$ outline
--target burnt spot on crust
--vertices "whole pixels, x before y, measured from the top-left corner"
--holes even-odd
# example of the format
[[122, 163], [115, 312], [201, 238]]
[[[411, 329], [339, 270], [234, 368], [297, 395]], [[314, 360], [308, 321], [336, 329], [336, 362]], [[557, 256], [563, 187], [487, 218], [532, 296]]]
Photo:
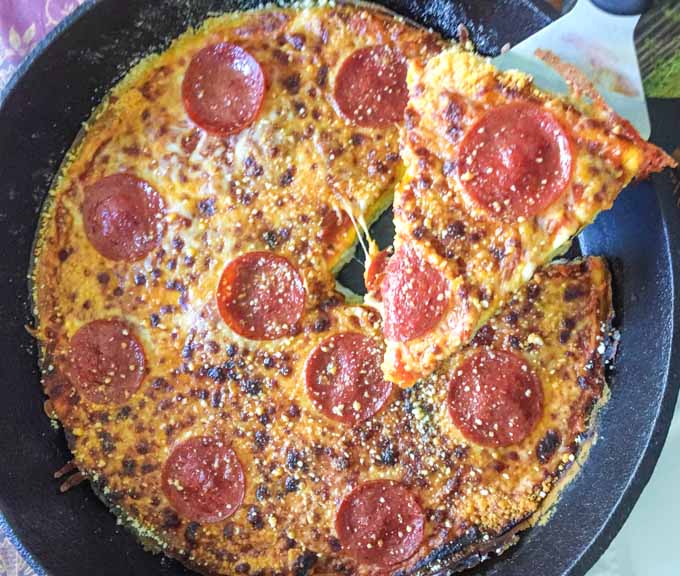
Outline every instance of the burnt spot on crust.
[[495, 329], [490, 325], [485, 325], [478, 331], [473, 340], [472, 343], [475, 346], [489, 346], [493, 343], [495, 335]]
[[262, 165], [258, 163], [253, 155], [249, 155], [246, 159], [244, 163], [244, 171], [246, 176], [250, 178], [257, 178], [261, 177], [265, 173], [264, 169]]
[[71, 254], [72, 252], [73, 251], [65, 248], [63, 248], [59, 250], [57, 255], [60, 262], [65, 262]]
[[387, 466], [393, 466], [397, 464], [399, 460], [399, 456], [398, 451], [393, 442], [388, 439], [384, 439], [381, 443], [380, 455], [379, 460], [380, 464]]
[[314, 320], [313, 328], [314, 332], [320, 333], [324, 332], [328, 330], [330, 326], [330, 320], [326, 315], [321, 315]]
[[321, 88], [325, 88], [327, 81], [328, 76], [329, 68], [326, 64], [321, 64], [318, 69], [316, 75], [316, 84]]
[[130, 458], [127, 458], [122, 461], [122, 471], [123, 475], [130, 476], [134, 476], [137, 468], [137, 464], [135, 460]]
[[289, 186], [293, 181], [296, 171], [295, 167], [290, 166], [280, 175], [279, 182], [280, 186], [285, 187]]
[[222, 532], [225, 539], [229, 540], [235, 535], [236, 531], [236, 527], [234, 523], [230, 521], [225, 524], [223, 529]]
[[552, 429], [547, 431], [545, 435], [538, 443], [536, 447], [536, 454], [539, 461], [543, 464], [547, 463], [553, 456], [558, 447], [560, 446], [561, 440], [559, 433], [555, 430]]
[[450, 223], [445, 227], [443, 235], [443, 240], [453, 240], [457, 239], [464, 238], [465, 234], [465, 225], [461, 220], [457, 220]]
[[108, 432], [104, 430], [100, 430], [97, 434], [100, 444], [101, 449], [104, 454], [109, 454], [113, 453], [116, 449], [116, 443], [112, 435]]
[[146, 285], [146, 276], [143, 272], [139, 272], [135, 274], [134, 278], [134, 282], [136, 286], [142, 286]]
[[250, 378], [251, 379], [246, 379], [241, 382], [241, 390], [247, 394], [253, 396], [259, 395], [262, 390], [262, 382], [260, 379]]
[[304, 49], [306, 42], [306, 38], [305, 34], [301, 33], [286, 34], [285, 40], [296, 50], [300, 51]]
[[294, 576], [307, 576], [318, 561], [318, 554], [310, 550], [307, 550], [296, 558], [293, 567], [293, 572]]
[[173, 530], [177, 528], [181, 525], [181, 521], [179, 517], [175, 511], [169, 508], [164, 508], [161, 512], [162, 517], [161, 522], [161, 526], [165, 529]]
[[532, 303], [537, 300], [541, 293], [541, 287], [538, 283], [534, 282], [530, 282], [526, 287], [526, 296], [528, 303]]
[[215, 209], [216, 197], [210, 197], [200, 200], [198, 203], [198, 208], [201, 215], [207, 217], [212, 217], [215, 213]]
[[262, 233], [262, 238], [270, 249], [275, 249], [279, 242], [279, 238], [276, 232], [272, 230], [267, 230]]
[[579, 284], [571, 284], [566, 287], [564, 291], [563, 298], [565, 302], [571, 302], [578, 299], [583, 298], [587, 293], [587, 288]]
[[194, 129], [189, 133], [182, 137], [181, 144], [182, 148], [186, 153], [191, 154], [196, 148], [200, 139], [200, 132], [198, 129]]
[[299, 450], [290, 448], [286, 454], [286, 466], [289, 470], [293, 471], [305, 468], [304, 453]]
[[285, 77], [282, 81], [282, 83], [286, 91], [293, 95], [299, 94], [301, 82], [301, 77], [299, 73], [294, 73]]
[[453, 142], [457, 142], [463, 134], [465, 127], [464, 123], [465, 117], [465, 105], [462, 99], [458, 95], [451, 93], [444, 94], [447, 102], [443, 109], [443, 119], [446, 127], [445, 134]]
[[503, 318], [504, 322], [506, 322], [509, 326], [513, 327], [517, 326], [518, 321], [519, 317], [518, 313], [514, 310], [510, 310]]
[[257, 449], [262, 450], [268, 445], [270, 439], [268, 434], [264, 431], [260, 430], [256, 430], [254, 434], [254, 439], [255, 445]]
[[574, 317], [570, 317], [564, 319], [562, 323], [562, 328], [559, 333], [559, 340], [561, 344], [566, 344], [569, 340], [574, 329], [576, 325], [576, 321]]
[[288, 407], [288, 408], [286, 412], [287, 416], [292, 419], [296, 419], [300, 417], [301, 413], [301, 409], [300, 408], [297, 404], [293, 403]]
[[141, 86], [139, 90], [146, 100], [153, 102], [161, 96], [163, 88], [163, 82], [169, 75], [171, 71], [170, 67], [166, 66], [157, 67], [150, 76]]
[[285, 492], [288, 493], [297, 492], [300, 484], [300, 480], [292, 476], [288, 476], [285, 480], [284, 485]]
[[264, 528], [264, 522], [259, 508], [255, 505], [251, 505], [248, 509], [247, 514], [247, 519], [251, 526], [256, 530], [260, 530]]
[[269, 491], [268, 487], [264, 484], [259, 484], [256, 490], [256, 499], [261, 502], [265, 500], [269, 497]]
[[200, 524], [196, 522], [190, 522], [186, 527], [184, 533], [185, 538], [187, 545], [191, 548], [195, 547], [198, 542], [198, 535], [200, 527]]

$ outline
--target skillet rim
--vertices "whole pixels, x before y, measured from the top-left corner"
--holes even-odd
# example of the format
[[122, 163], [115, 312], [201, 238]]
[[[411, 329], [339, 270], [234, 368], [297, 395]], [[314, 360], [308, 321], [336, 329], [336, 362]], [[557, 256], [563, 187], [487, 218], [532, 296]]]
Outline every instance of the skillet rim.
[[[608, 516], [594, 537], [567, 569], [565, 575], [585, 574], [606, 549], [624, 524], [650, 478], [664, 445], [674, 412], [680, 386], [680, 306], [675, 304], [676, 293], [680, 292], [680, 216], [672, 194], [663, 194], [665, 186], [655, 185], [655, 190], [661, 213], [664, 245], [668, 249], [672, 313], [671, 324], [672, 341], [669, 346], [670, 352], [668, 364], [665, 368], [663, 393], [658, 403], [651, 432], [633, 471], [628, 478], [620, 497], [610, 510]], [[80, 5], [45, 36], [25, 59], [0, 92], [0, 112], [3, 110], [11, 94], [36, 61], [47, 51], [55, 40], [77, 20], [105, 0], [86, 0], [84, 4]], [[48, 576], [48, 572], [22, 542], [9, 523], [0, 508], [0, 527], [25, 561], [40, 576]], [[553, 20], [559, 15], [545, 0], [519, 0], [524, 3], [531, 4], [548, 19]], [[372, 0], [379, 5], [381, 0]]]
[[[612, 509], [599, 531], [588, 546], [569, 568], [568, 576], [584, 575], [593, 566], [606, 550], [619, 532], [637, 503], [652, 475], [665, 444], [672, 421], [675, 414], [680, 391], [680, 306], [677, 300], [680, 289], [680, 212], [675, 193], [680, 189], [676, 186], [675, 191], [670, 184], [671, 178], [662, 173], [653, 175], [649, 181], [654, 183], [654, 188], [661, 214], [665, 243], [669, 254], [671, 279], [670, 284], [671, 292], [669, 296], [672, 309], [671, 322], [672, 341], [668, 347], [670, 351], [664, 377], [665, 383], [664, 391], [654, 417], [654, 425], [642, 454], [619, 499]], [[656, 99], [648, 98], [646, 102], [655, 101], [678, 102], [678, 99]], [[658, 141], [658, 146], [666, 148], [671, 145], [670, 140], [665, 142]], [[654, 108], [651, 108], [652, 124], [654, 128]], [[670, 132], [667, 128], [666, 135]], [[676, 175], [680, 172], [677, 168]]]

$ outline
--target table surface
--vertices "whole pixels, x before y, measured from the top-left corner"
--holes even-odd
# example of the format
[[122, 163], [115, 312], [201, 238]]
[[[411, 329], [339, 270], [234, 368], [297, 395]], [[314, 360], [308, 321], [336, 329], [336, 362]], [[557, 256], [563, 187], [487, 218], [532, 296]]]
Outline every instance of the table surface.
[[[675, 497], [676, 483], [680, 476], [680, 412], [678, 408], [667, 442], [651, 480], [623, 528], [607, 551], [587, 576], [677, 576], [680, 572], [680, 553], [674, 552], [676, 548], [675, 523], [680, 514], [680, 499]], [[60, 20], [86, 0], [0, 0], [0, 89], [8, 81], [15, 69], [45, 34], [49, 32]], [[34, 572], [14, 546], [6, 534], [0, 528], [0, 576], [34, 576]], [[671, 0], [660, 0], [661, 8], [673, 10], [671, 36], [680, 37], [680, 7]], [[653, 28], [653, 20], [658, 17], [658, 13], [649, 17], [649, 28]], [[556, 7], [562, 6], [562, 0], [549, 0]], [[676, 96], [680, 96], [680, 81], [678, 83]], [[644, 20], [638, 28], [645, 28]]]

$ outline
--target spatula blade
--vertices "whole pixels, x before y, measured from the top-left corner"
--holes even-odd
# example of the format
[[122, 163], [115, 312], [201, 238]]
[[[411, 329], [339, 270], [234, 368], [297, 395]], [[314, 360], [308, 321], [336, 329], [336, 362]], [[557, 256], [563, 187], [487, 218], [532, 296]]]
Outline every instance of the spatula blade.
[[566, 92], [566, 85], [559, 75], [534, 55], [537, 49], [549, 50], [566, 62], [573, 64], [589, 77], [603, 97], [614, 110], [633, 124], [644, 139], [649, 138], [651, 129], [634, 42], [634, 32], [639, 16], [619, 16], [610, 14], [596, 7], [588, 0], [580, 0], [569, 13], [512, 48], [507, 52], [494, 59], [494, 64], [503, 69], [515, 68], [531, 74], [539, 87], [555, 92]]

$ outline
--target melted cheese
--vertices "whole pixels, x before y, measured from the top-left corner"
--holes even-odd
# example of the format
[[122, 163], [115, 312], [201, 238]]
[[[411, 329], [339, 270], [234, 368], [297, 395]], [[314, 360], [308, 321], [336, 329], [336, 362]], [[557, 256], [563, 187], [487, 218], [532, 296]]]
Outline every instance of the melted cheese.
[[[339, 188], [358, 218], [369, 222], [388, 204], [394, 182], [401, 176], [396, 127], [374, 130], [354, 128], [336, 115], [330, 96], [335, 70], [353, 49], [390, 40], [412, 57], [440, 45], [438, 38], [378, 12], [351, 7], [298, 10], [267, 10], [215, 18], [178, 39], [167, 51], [142, 61], [115, 89], [90, 120], [81, 140], [71, 153], [43, 217], [34, 274], [35, 302], [44, 361], [44, 383], [55, 413], [65, 427], [76, 463], [105, 501], [144, 542], [200, 570], [216, 574], [293, 572], [370, 574], [375, 570], [357, 564], [340, 551], [333, 523], [337, 506], [358, 482], [379, 478], [397, 479], [412, 490], [428, 512], [424, 545], [403, 567], [410, 568], [444, 543], [460, 538], [474, 525], [482, 542], [503, 533], [511, 525], [536, 510], [577, 449], [575, 441], [587, 428], [589, 409], [604, 385], [598, 349], [609, 314], [608, 276], [601, 260], [550, 267], [533, 280], [542, 287], [536, 299], [521, 292], [505, 310], [517, 320], [511, 325], [497, 317], [490, 346], [517, 344], [543, 383], [546, 399], [544, 416], [530, 436], [516, 448], [492, 450], [469, 445], [451, 425], [444, 404], [447, 374], [464, 356], [457, 357], [409, 392], [395, 393], [382, 413], [353, 429], [320, 415], [306, 394], [302, 367], [309, 353], [327, 336], [355, 330], [380, 339], [380, 317], [373, 308], [349, 305], [335, 292], [332, 272], [356, 239], [350, 222], [324, 240], [323, 215], [348, 209], [337, 201], [334, 188]], [[299, 332], [290, 338], [256, 343], [238, 336], [220, 319], [213, 295], [223, 267], [237, 255], [253, 250], [271, 250], [285, 255], [301, 269], [308, 297]], [[195, 127], [185, 114], [179, 93], [183, 74], [193, 53], [218, 39], [237, 42], [254, 54], [266, 71], [269, 89], [257, 122], [235, 137], [217, 138]], [[168, 210], [162, 246], [135, 263], [108, 261], [96, 252], [85, 236], [80, 209], [84, 188], [105, 175], [126, 170], [148, 180], [162, 194]], [[243, 506], [228, 520], [202, 525], [177, 515], [161, 490], [161, 470], [174, 444], [190, 436], [217, 434], [229, 438], [244, 468], [247, 486]], [[148, 372], [140, 389], [123, 405], [96, 405], [79, 396], [71, 384], [60, 379], [72, 334], [90, 320], [110, 317], [126, 318], [145, 348]], [[554, 456], [542, 463], [535, 458], [535, 446], [550, 428], [558, 431], [562, 440]], [[574, 320], [570, 338], [561, 342], [559, 329], [567, 318]], [[580, 286], [580, 299], [562, 302], [566, 287]], [[282, 184], [281, 176], [294, 167], [292, 183]], [[529, 337], [539, 333], [541, 346]]]

